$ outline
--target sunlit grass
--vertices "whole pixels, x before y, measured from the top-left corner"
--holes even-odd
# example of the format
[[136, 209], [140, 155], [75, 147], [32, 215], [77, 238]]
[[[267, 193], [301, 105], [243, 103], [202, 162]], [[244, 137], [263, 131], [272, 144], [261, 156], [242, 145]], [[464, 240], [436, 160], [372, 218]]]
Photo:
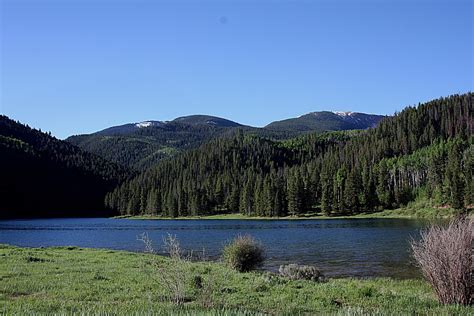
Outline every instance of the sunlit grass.
[[[212, 280], [212, 307], [205, 308], [199, 291], [190, 284], [186, 289], [186, 304], [177, 307], [164, 299], [164, 289], [153, 275], [153, 270], [149, 264], [152, 255], [119, 251], [75, 248], [21, 248], [0, 246], [0, 312], [23, 314], [34, 312], [41, 313], [102, 313], [125, 314], [137, 313], [220, 314], [244, 315], [259, 312], [282, 314], [314, 313], [361, 314], [365, 313], [392, 314], [471, 314], [473, 309], [465, 307], [439, 305], [427, 283], [422, 280], [395, 280], [386, 278], [365, 280], [351, 279], [334, 279], [324, 283], [314, 283], [310, 281], [291, 281], [259, 272], [251, 273], [240, 273], [233, 271], [218, 263], [187, 263], [184, 271], [191, 276], [200, 275], [205, 280]], [[166, 266], [173, 263], [170, 259], [159, 257], [158, 262]]]

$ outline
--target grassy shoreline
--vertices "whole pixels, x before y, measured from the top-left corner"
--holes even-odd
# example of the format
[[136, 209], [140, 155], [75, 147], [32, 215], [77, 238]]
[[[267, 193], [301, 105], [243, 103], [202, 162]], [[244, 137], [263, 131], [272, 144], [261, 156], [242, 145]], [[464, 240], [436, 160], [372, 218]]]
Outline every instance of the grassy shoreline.
[[221, 220], [311, 220], [318, 219], [322, 220], [341, 219], [378, 219], [382, 218], [405, 219], [448, 219], [454, 217], [456, 211], [451, 209], [435, 208], [400, 208], [402, 209], [386, 210], [378, 212], [363, 213], [349, 216], [330, 216], [319, 214], [308, 214], [297, 216], [271, 217], [251, 216], [243, 215], [239, 213], [220, 214], [214, 215], [197, 216], [175, 217], [169, 217], [153, 215], [146, 215], [130, 216], [126, 215], [112, 217], [118, 219], [151, 220], [214, 220], [212, 219]]
[[[323, 313], [328, 314], [448, 314], [469, 315], [473, 308], [454, 305], [444, 306], [438, 304], [428, 284], [422, 280], [396, 280], [387, 278], [365, 279], [331, 279], [324, 283], [316, 283], [309, 281], [291, 281], [260, 272], [240, 273], [230, 270], [221, 264], [212, 262], [188, 263], [180, 267], [182, 272], [192, 278], [197, 275], [213, 283], [204, 300], [202, 289], [197, 289], [191, 285], [186, 286], [186, 304], [177, 306], [164, 299], [164, 290], [149, 263], [153, 255], [120, 251], [69, 247], [39, 248], [20, 248], [0, 244], [0, 313], [13, 314], [52, 313], [110, 313], [114, 314], [147, 313], [178, 314], [247, 315], [262, 313], [290, 315]], [[154, 257], [163, 268], [172, 268], [176, 263], [165, 257]]]

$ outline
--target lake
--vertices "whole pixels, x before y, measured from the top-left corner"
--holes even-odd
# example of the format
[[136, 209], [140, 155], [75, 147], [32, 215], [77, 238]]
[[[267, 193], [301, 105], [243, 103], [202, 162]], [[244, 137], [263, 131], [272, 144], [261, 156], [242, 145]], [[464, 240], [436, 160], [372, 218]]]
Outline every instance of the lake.
[[205, 249], [205, 254], [212, 259], [218, 259], [224, 243], [239, 234], [250, 234], [262, 242], [266, 249], [267, 260], [264, 268], [275, 272], [281, 264], [295, 263], [315, 265], [321, 269], [325, 275], [333, 277], [373, 277], [377, 276], [401, 278], [420, 277], [419, 271], [413, 264], [410, 251], [409, 240], [418, 238], [420, 229], [429, 223], [423, 220], [395, 219], [342, 219], [320, 220], [140, 220], [93, 218], [66, 219], [0, 220], [0, 243], [30, 247], [71, 246], [125, 250], [138, 252], [144, 250], [144, 244], [136, 239], [142, 233], [147, 232], [154, 243], [155, 249], [160, 249], [163, 237], [169, 233], [177, 236], [183, 249], [199, 252]]

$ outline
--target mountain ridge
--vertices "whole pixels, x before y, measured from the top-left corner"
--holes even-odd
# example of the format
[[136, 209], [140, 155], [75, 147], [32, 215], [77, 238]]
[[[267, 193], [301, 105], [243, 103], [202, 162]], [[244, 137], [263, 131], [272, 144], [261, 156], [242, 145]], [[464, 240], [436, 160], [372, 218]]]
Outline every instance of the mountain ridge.
[[119, 125], [109, 127], [99, 131], [87, 134], [70, 135], [66, 140], [71, 137], [87, 135], [94, 135], [94, 134], [107, 136], [124, 135], [137, 131], [141, 129], [153, 127], [164, 128], [177, 124], [181, 124], [185, 126], [203, 126], [226, 127], [243, 127], [244, 125], [224, 118], [208, 115], [197, 114], [195, 115], [180, 116], [172, 120], [160, 121], [162, 120], [147, 120]]
[[160, 160], [187, 149], [195, 148], [204, 142], [224, 134], [235, 129], [241, 129], [246, 133], [252, 134], [271, 139], [288, 139], [305, 133], [359, 129], [365, 129], [376, 125], [384, 116], [372, 115], [354, 112], [342, 112], [338, 115], [328, 111], [312, 112], [296, 118], [273, 122], [264, 127], [253, 127], [220, 117], [199, 114], [195, 115], [182, 116], [169, 121], [149, 120], [110, 127], [91, 134], [75, 135], [68, 137], [67, 141], [87, 151], [124, 166], [139, 170], [145, 169], [155, 164]]
[[307, 113], [296, 118], [291, 118], [272, 122], [263, 128], [274, 130], [301, 131], [301, 132], [308, 131], [346, 130], [355, 129], [364, 129], [376, 126], [378, 122], [386, 116], [374, 114], [370, 114], [348, 111], [344, 112], [340, 111], [319, 111]]
[[[171, 120], [147, 120], [122, 124], [109, 127], [95, 132], [82, 134], [75, 134], [68, 137], [66, 139], [77, 136], [100, 134], [109, 136], [125, 134], [139, 129], [151, 127], [163, 127], [170, 124], [178, 123], [191, 126], [206, 125], [220, 127], [242, 127], [260, 129], [266, 129], [274, 124], [286, 121], [295, 120], [313, 116], [317, 117], [323, 114], [334, 114], [334, 118], [338, 117], [344, 121], [348, 121], [348, 118], [363, 116], [374, 118], [373, 122], [370, 122], [365, 125], [361, 125], [359, 129], [363, 129], [375, 126], [382, 118], [386, 117], [388, 115], [372, 114], [350, 111], [325, 111], [315, 111], [309, 112], [300, 116], [279, 120], [273, 121], [262, 127], [259, 127], [247, 125], [225, 118], [211, 115], [201, 114], [195, 114], [177, 117]], [[310, 131], [313, 130], [310, 126], [306, 130]], [[357, 129], [355, 128], [345, 128], [348, 129]]]

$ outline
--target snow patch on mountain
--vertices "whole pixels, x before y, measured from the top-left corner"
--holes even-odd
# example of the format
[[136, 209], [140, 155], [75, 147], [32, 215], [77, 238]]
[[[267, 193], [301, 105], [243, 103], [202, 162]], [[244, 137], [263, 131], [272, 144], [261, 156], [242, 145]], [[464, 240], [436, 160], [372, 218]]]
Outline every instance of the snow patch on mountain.
[[345, 117], [354, 115], [356, 113], [349, 111], [346, 112], [342, 111], [333, 111], [333, 113], [341, 117]]
[[162, 124], [162, 122], [152, 121], [142, 121], [144, 122], [136, 123], [135, 125], [136, 127], [141, 128], [145, 128], [153, 126], [157, 126]]

